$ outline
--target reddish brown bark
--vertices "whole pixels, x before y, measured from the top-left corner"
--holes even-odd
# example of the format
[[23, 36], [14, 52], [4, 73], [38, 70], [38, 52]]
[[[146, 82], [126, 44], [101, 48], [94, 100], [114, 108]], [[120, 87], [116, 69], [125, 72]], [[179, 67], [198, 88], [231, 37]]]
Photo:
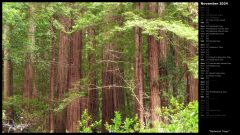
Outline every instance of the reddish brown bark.
[[[68, 72], [68, 64], [69, 52], [70, 40], [70, 36], [65, 33], [61, 31], [60, 33], [58, 59], [58, 74], [57, 78], [58, 82], [58, 90], [57, 97], [58, 101], [61, 101], [64, 97], [64, 93], [67, 92]], [[66, 111], [65, 109], [61, 112], [59, 112], [56, 118], [56, 127], [55, 131], [58, 132], [65, 132], [65, 125], [66, 121], [65, 120], [66, 115]], [[61, 17], [60, 20], [61, 24], [64, 26], [65, 30], [69, 30], [69, 29], [71, 25], [71, 20], [67, 18], [63, 17]]]
[[[95, 67], [96, 61], [96, 53], [97, 52], [94, 51], [90, 52], [88, 57], [89, 63], [89, 82], [88, 99], [88, 111], [89, 115], [91, 115], [93, 121], [95, 121], [97, 120], [98, 108], [98, 93], [96, 85], [97, 85], [96, 71], [94, 67]], [[94, 28], [91, 28], [87, 31], [89, 31], [89, 35], [91, 39], [91, 44], [92, 48], [96, 49], [95, 30]]]
[[[3, 68], [3, 92], [4, 100], [6, 100], [11, 96], [13, 95], [13, 81], [12, 66], [12, 62], [9, 56], [10, 56], [10, 49], [9, 51], [10, 43], [10, 26], [6, 24], [3, 27], [3, 39], [4, 47], [5, 47], [3, 51], [4, 51]], [[12, 107], [8, 107], [6, 110], [6, 113], [7, 119], [13, 119], [13, 112]]]
[[[162, 31], [159, 32], [159, 33], [162, 38], [163, 39], [159, 39], [161, 40], [156, 43], [158, 43], [159, 61], [159, 75], [164, 78], [165, 77], [166, 77], [168, 73], [167, 70], [166, 63], [167, 65], [167, 52], [168, 54], [167, 42], [165, 33]], [[168, 92], [168, 82], [166, 80], [162, 79], [163, 80], [159, 80], [160, 85], [161, 99], [161, 104], [162, 106], [166, 106], [168, 105], [168, 101], [167, 97], [164, 97], [163, 94], [164, 92]]]
[[[32, 56], [31, 52], [27, 52], [26, 56], [25, 57], [25, 61], [24, 78], [23, 97], [27, 99], [28, 99], [32, 98], [33, 84], [33, 66], [32, 68], [33, 62], [32, 64], [33, 54]], [[32, 46], [35, 44], [35, 39], [34, 35], [35, 29], [35, 25], [32, 17], [33, 15], [34, 9], [33, 4], [29, 4], [29, 10], [28, 8], [29, 18], [29, 26], [28, 30], [29, 36], [28, 34], [28, 39], [30, 43], [27, 48], [27, 50], [31, 51]]]
[[119, 56], [116, 52], [112, 51], [115, 45], [113, 43], [109, 43], [104, 47], [103, 52], [103, 67], [102, 78], [103, 86], [102, 90], [103, 102], [102, 116], [103, 132], [105, 132], [104, 125], [107, 121], [107, 123], [112, 123], [112, 120], [111, 120], [114, 116], [114, 111], [118, 111], [124, 115], [123, 113], [124, 105], [124, 92], [122, 87], [123, 83], [123, 72], [119, 66], [117, 62], [120, 59], [115, 59]]
[[[187, 77], [187, 103], [192, 102], [190, 101], [198, 100], [198, 79], [193, 77], [192, 73], [188, 72]], [[189, 43], [188, 45], [187, 58], [188, 59], [192, 57], [197, 55], [198, 51], [197, 47], [193, 43]], [[196, 29], [198, 29], [197, 25], [193, 23], [191, 19], [188, 20], [188, 21], [190, 25], [191, 26]], [[192, 10], [191, 8], [193, 4], [194, 3], [189, 3], [189, 9], [188, 7], [189, 12], [193, 12], [190, 10]]]
[[174, 62], [176, 71], [174, 75], [175, 76], [174, 80], [175, 78], [175, 82], [173, 86], [173, 95], [175, 98], [178, 94], [178, 90], [177, 87], [181, 79], [182, 79], [180, 75], [179, 77], [179, 70], [180, 68], [184, 69], [183, 68], [180, 64], [180, 50], [179, 48], [181, 44], [180, 38], [179, 37], [175, 37], [174, 35], [174, 37], [176, 41], [176, 45], [175, 45], [171, 48], [172, 50], [175, 61]]
[[33, 85], [32, 98], [34, 99], [38, 97], [38, 92], [37, 79], [37, 72], [35, 67], [33, 70]]
[[33, 75], [32, 69], [32, 65], [31, 67], [32, 63], [31, 60], [28, 59], [28, 56], [26, 56], [25, 66], [24, 71], [24, 83], [23, 96], [24, 98], [29, 99], [32, 97], [32, 73]]
[[[166, 39], [167, 37], [164, 31], [160, 30], [159, 33], [159, 37], [160, 35], [161, 39], [157, 41], [158, 47], [159, 68], [159, 75], [163, 77], [167, 75], [166, 63], [167, 57], [167, 41]], [[164, 95], [161, 93], [167, 92], [168, 88], [168, 82], [164, 80], [160, 81], [159, 79], [160, 87], [161, 97], [161, 105], [163, 106], [167, 106], [168, 104], [167, 97], [163, 97], [162, 95]], [[165, 3], [163, 2], [158, 2], [157, 5], [157, 13], [160, 18], [162, 19], [165, 8]]]
[[[124, 118], [124, 108], [125, 104], [124, 100], [123, 79], [123, 70], [119, 61], [121, 61], [121, 48], [117, 48], [117, 41], [115, 42], [111, 41], [107, 41], [104, 47], [103, 48], [103, 54], [102, 61], [103, 59], [102, 80], [102, 109], [102, 128], [103, 132], [106, 132], [104, 125], [107, 123], [112, 123], [112, 120], [111, 120], [114, 116], [114, 111], [119, 111], [123, 116]], [[122, 20], [121, 16], [114, 16], [110, 14], [107, 14], [105, 18], [106, 24], [110, 24], [115, 23], [119, 25], [122, 25]], [[117, 33], [116, 37], [120, 38], [121, 34], [122, 33]]]
[[[124, 106], [125, 106], [124, 101], [124, 88], [123, 90], [124, 81], [123, 79], [124, 77], [122, 65], [122, 63], [114, 62], [113, 65], [113, 86], [117, 86], [113, 88], [114, 111], [117, 111], [121, 113], [123, 118], [125, 117]], [[121, 49], [116, 47], [117, 44], [113, 44], [113, 45], [115, 48], [115, 52], [113, 54], [114, 58], [114, 61], [121, 61], [121, 53], [117, 52], [120, 51], [121, 51]]]
[[107, 121], [107, 123], [111, 123], [111, 120], [114, 116], [114, 110], [113, 93], [113, 88], [111, 86], [113, 82], [112, 69], [112, 64], [104, 60], [111, 60], [111, 58], [110, 54], [109, 49], [111, 49], [111, 44], [109, 43], [105, 45], [103, 49], [103, 64], [102, 81], [102, 86], [103, 84], [102, 93], [102, 122], [103, 130], [105, 129], [104, 125]]
[[[117, 41], [113, 43], [113, 49], [112, 56], [114, 61], [117, 61], [112, 63], [113, 65], [113, 85], [114, 85], [118, 86], [114, 88], [114, 94], [113, 92], [114, 100], [114, 111], [117, 111], [121, 113], [123, 119], [124, 119], [126, 115], [124, 110], [125, 104], [124, 99], [125, 101], [124, 94], [124, 74], [123, 63], [118, 61], [123, 61], [122, 55], [123, 49], [120, 45], [119, 47], [119, 42]], [[122, 16], [117, 16], [115, 20], [115, 21], [119, 26], [123, 26], [123, 20]], [[116, 32], [116, 37], [120, 39], [122, 38], [122, 32], [118, 32], [117, 34]]]
[[[79, 83], [80, 79], [80, 64], [81, 60], [80, 58], [81, 54], [82, 38], [82, 32], [80, 31], [76, 31], [78, 32], [74, 32], [71, 36], [72, 36], [70, 48], [69, 65], [69, 73], [68, 86], [68, 90], [70, 91], [74, 91], [74, 90], [78, 91], [79, 89], [77, 88], [73, 89], [74, 84], [75, 84]], [[78, 122], [80, 119], [80, 103], [79, 99], [76, 99], [76, 101], [73, 101], [67, 108], [67, 120], [66, 118], [67, 124], [67, 128], [68, 132], [76, 132], [78, 124]], [[80, 101], [83, 102], [83, 100]]]
[[[192, 73], [188, 72], [187, 75], [187, 86], [186, 90], [187, 96], [187, 103], [192, 102], [190, 101], [198, 100], [198, 79], [193, 77]], [[197, 50], [196, 47], [195, 48], [193, 44], [190, 44], [189, 47], [189, 52], [187, 54], [187, 58], [190, 58], [196, 55]]]
[[[141, 124], [142, 127], [144, 123], [144, 107], [143, 100], [144, 88], [143, 71], [143, 38], [141, 32], [142, 32], [141, 28], [135, 27], [135, 86], [136, 84], [135, 91], [135, 96], [137, 96], [133, 98], [135, 98], [135, 113], [137, 113], [139, 120]], [[136, 5], [136, 9], [139, 10], [143, 10], [144, 6], [144, 3], [137, 3]]]
[[[159, 88], [159, 82], [158, 61], [158, 49], [156, 41], [152, 35], [148, 36], [148, 50], [149, 68], [149, 72], [150, 90], [151, 93], [150, 98], [150, 106], [151, 120], [154, 121], [159, 121], [160, 119], [160, 118], [156, 113], [156, 108], [160, 108], [161, 106]], [[152, 2], [150, 2], [148, 6], [149, 6], [149, 12], [152, 13], [156, 12], [156, 4]]]
[[55, 72], [56, 74], [56, 65], [55, 67], [56, 59], [56, 30], [53, 25], [52, 28], [53, 35], [52, 40], [52, 56], [50, 68], [50, 84], [49, 101], [49, 132], [52, 133], [54, 132], [54, 118], [53, 107], [54, 93], [56, 84], [55, 83], [56, 77]]

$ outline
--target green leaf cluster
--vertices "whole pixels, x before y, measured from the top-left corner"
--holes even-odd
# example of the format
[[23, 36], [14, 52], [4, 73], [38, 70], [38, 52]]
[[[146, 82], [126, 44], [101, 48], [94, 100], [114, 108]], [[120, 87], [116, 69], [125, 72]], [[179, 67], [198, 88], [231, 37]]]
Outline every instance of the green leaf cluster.
[[81, 133], [92, 133], [93, 131], [93, 129], [99, 128], [101, 124], [101, 120], [99, 121], [94, 121], [93, 123], [92, 118], [88, 113], [86, 109], [85, 109], [81, 117], [81, 121], [80, 119], [79, 124], [78, 131]]
[[112, 124], [110, 124], [106, 123], [105, 126], [108, 131], [108, 132], [113, 133], [130, 133], [139, 132], [140, 128], [140, 126], [137, 115], [133, 118], [126, 118], [125, 121], [122, 121], [122, 119], [121, 114], [117, 111], [115, 111], [114, 114], [114, 118], [112, 120]]
[[175, 98], [172, 98], [170, 102], [170, 106], [168, 107], [163, 107], [161, 110], [160, 116], [163, 118], [163, 122], [161, 123], [160, 124], [163, 130], [163, 132], [183, 132], [190, 133], [188, 132], [194, 133], [198, 132], [198, 103], [197, 101], [191, 102], [185, 107], [184, 107], [183, 103], [179, 103]]

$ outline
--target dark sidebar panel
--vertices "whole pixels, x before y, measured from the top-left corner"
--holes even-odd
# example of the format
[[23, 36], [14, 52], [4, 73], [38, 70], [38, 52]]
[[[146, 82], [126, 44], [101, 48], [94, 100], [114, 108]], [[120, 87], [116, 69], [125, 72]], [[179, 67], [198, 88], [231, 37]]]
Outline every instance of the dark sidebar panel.
[[232, 41], [233, 35], [232, 20], [231, 16], [232, 4], [230, 1], [207, 1], [203, 2], [199, 2], [199, 113], [199, 129], [199, 133], [204, 134], [232, 134], [232, 112], [233, 110], [230, 105], [235, 102], [231, 96], [234, 89], [232, 84], [233, 76], [233, 71], [232, 58], [233, 54], [232, 50], [234, 47]]

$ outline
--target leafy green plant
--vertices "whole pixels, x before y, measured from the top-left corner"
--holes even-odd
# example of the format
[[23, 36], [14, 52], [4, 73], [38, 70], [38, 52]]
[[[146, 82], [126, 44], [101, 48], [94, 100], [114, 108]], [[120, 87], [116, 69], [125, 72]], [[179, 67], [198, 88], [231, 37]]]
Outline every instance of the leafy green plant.
[[26, 99], [22, 97], [24, 96], [19, 95], [15, 95], [11, 97], [10, 97], [6, 100], [3, 101], [3, 108], [4, 110], [10, 107], [12, 107], [14, 112], [14, 119], [15, 123], [27, 123], [31, 124], [31, 128], [29, 130], [32, 132], [45, 132], [43, 128], [45, 123], [45, 117], [46, 119], [47, 115], [45, 115], [48, 109], [48, 104], [41, 99], [35, 98], [37, 99]]
[[90, 115], [89, 117], [87, 110], [84, 110], [83, 114], [82, 114], [80, 122], [79, 120], [79, 124], [78, 131], [81, 133], [92, 133], [93, 129], [98, 128], [100, 126], [101, 122], [101, 119], [100, 121], [96, 121], [92, 122], [92, 119]]
[[71, 91], [65, 93], [64, 95], [64, 99], [62, 100], [57, 104], [55, 104], [54, 111], [55, 112], [60, 112], [64, 109], [71, 103], [75, 101], [81, 97], [83, 97], [87, 95], [88, 94], [84, 91], [79, 91], [79, 90], [81, 86], [80, 82], [77, 82], [73, 84], [73, 89], [72, 87]]
[[184, 107], [183, 103], [179, 103], [176, 99], [172, 97], [171, 101], [170, 99], [170, 103], [169, 107], [164, 107], [162, 108], [160, 113], [158, 114], [162, 117], [163, 121], [164, 122], [159, 123], [164, 132], [198, 132], [198, 103], [197, 101], [191, 102], [187, 105], [189, 106]]
[[7, 119], [5, 112], [7, 111], [3, 110], [2, 111], [2, 124], [5, 119], [6, 121], [6, 117]]
[[122, 121], [122, 119], [121, 114], [117, 111], [115, 111], [114, 116], [114, 118], [112, 120], [112, 124], [110, 124], [106, 123], [105, 126], [107, 130], [111, 133], [113, 132], [114, 133], [128, 133], [139, 132], [140, 128], [140, 122], [139, 124], [137, 115], [133, 118], [126, 118], [125, 121]]
[[198, 78], [198, 56], [195, 56], [185, 62], [188, 66], [188, 69], [192, 74], [194, 78]]

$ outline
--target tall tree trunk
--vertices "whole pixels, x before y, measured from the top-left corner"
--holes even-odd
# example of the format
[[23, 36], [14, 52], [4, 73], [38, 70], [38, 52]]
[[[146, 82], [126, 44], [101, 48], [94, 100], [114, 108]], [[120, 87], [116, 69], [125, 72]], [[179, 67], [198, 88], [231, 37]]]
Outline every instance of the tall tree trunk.
[[[117, 48], [117, 41], [115, 42], [111, 41], [107, 41], [106, 45], [103, 48], [103, 61], [102, 82], [102, 86], [103, 84], [102, 93], [103, 98], [102, 105], [102, 128], [103, 132], [107, 132], [106, 131], [104, 126], [106, 122], [108, 123], [112, 123], [112, 120], [111, 120], [114, 116], [114, 111], [119, 111], [124, 117], [124, 110], [123, 110], [125, 105], [124, 103], [124, 99], [123, 78], [123, 70], [119, 61], [121, 61], [122, 57], [121, 56], [121, 48]], [[121, 17], [119, 16], [113, 16], [109, 14], [109, 15], [106, 16], [106, 23], [109, 24], [116, 23], [121, 26]], [[121, 35], [121, 33], [117, 33], [116, 37], [122, 36]]]
[[[32, 98], [34, 99], [34, 98], [37, 98], [38, 97], [38, 86], [37, 86], [37, 71], [36, 71], [36, 68], [33, 68], [33, 91], [32, 91]], [[34, 59], [34, 58], [33, 58]], [[33, 61], [34, 61], [34, 60]]]
[[[113, 86], [117, 86], [113, 88], [114, 111], [117, 111], [121, 113], [123, 118], [124, 116], [125, 118], [124, 105], [125, 107], [124, 100], [124, 91], [123, 87], [124, 83], [124, 76], [123, 72], [122, 63], [117, 62], [122, 60], [121, 53], [121, 48], [117, 48], [117, 43], [113, 43], [113, 47], [114, 53], [112, 53], [113, 57], [113, 61], [117, 61], [111, 64], [113, 64], [112, 74], [113, 78]], [[117, 36], [120, 37], [120, 36], [121, 35]]]
[[[82, 31], [79, 31], [72, 33], [71, 38], [69, 62], [69, 71], [68, 88], [69, 92], [72, 91], [79, 91], [79, 88], [74, 88], [74, 85], [78, 84], [80, 81], [80, 68], [81, 58], [80, 60], [81, 55], [82, 37]], [[80, 101], [83, 102], [87, 102], [79, 98], [77, 99], [68, 105], [67, 110], [67, 120], [66, 118], [67, 124], [67, 131], [71, 133], [74, 132], [76, 132], [78, 124], [78, 122], [80, 119], [80, 114], [83, 113], [79, 111], [87, 108], [82, 108]], [[72, 23], [73, 25], [73, 20]]]
[[28, 35], [28, 39], [30, 43], [28, 46], [27, 50], [31, 52], [27, 52], [26, 56], [25, 57], [25, 61], [24, 78], [24, 85], [23, 94], [24, 98], [28, 99], [32, 98], [33, 84], [33, 66], [32, 68], [33, 63], [32, 62], [33, 58], [32, 49], [35, 44], [35, 38], [34, 34], [35, 30], [35, 24], [33, 18], [34, 7], [33, 3], [30, 3], [29, 6], [29, 11], [28, 9], [29, 15], [29, 22]]
[[[144, 105], [143, 100], [144, 88], [143, 71], [143, 38], [141, 32], [142, 32], [141, 28], [135, 27], [135, 86], [136, 84], [135, 91], [135, 96], [136, 94], [135, 101], [135, 113], [139, 114], [138, 115], [139, 120], [142, 128], [144, 124]], [[144, 8], [144, 3], [140, 3], [142, 2], [136, 4], [136, 9], [139, 10], [143, 10]]]
[[[113, 64], [113, 76], [114, 80], [113, 84], [117, 86], [117, 87], [114, 88], [114, 111], [117, 111], [121, 113], [123, 119], [124, 117], [125, 119], [126, 114], [124, 110], [125, 108], [125, 104], [124, 99], [125, 101], [124, 94], [124, 72], [123, 63], [119, 61], [123, 61], [122, 57], [123, 53], [123, 49], [122, 46], [119, 46], [121, 42], [117, 40], [117, 41], [113, 43], [113, 58], [115, 62]], [[116, 19], [114, 20], [120, 27], [123, 26], [123, 17], [121, 16], [116, 16]], [[116, 34], [116, 38], [122, 39], [123, 32], [119, 32], [117, 33]]]
[[[198, 100], [198, 79], [193, 77], [192, 73], [188, 72], [187, 75], [187, 93], [186, 91], [187, 95], [187, 103], [192, 102], [190, 101]], [[189, 44], [189, 52], [187, 54], [187, 58], [190, 58], [196, 55], [197, 50], [194, 46], [193, 44]], [[188, 67], [187, 68], [188, 70]]]
[[[164, 31], [160, 30], [159, 33], [159, 37], [160, 35], [161, 39], [157, 41], [158, 46], [158, 50], [159, 54], [158, 53], [159, 59], [159, 75], [163, 77], [167, 75], [166, 63], [167, 59], [167, 42], [166, 37], [167, 39], [166, 33]], [[165, 10], [165, 2], [158, 2], [157, 5], [157, 13], [160, 18], [162, 18]], [[160, 81], [159, 79], [160, 87], [160, 91], [162, 96], [163, 94], [161, 93], [167, 92], [168, 88], [168, 86], [167, 81], [164, 80]], [[162, 106], [167, 106], [168, 102], [166, 97], [161, 96], [161, 102]]]
[[102, 80], [102, 86], [103, 84], [102, 93], [102, 128], [105, 133], [106, 131], [104, 125], [105, 125], [107, 121], [107, 123], [111, 123], [111, 120], [114, 116], [114, 110], [113, 93], [113, 88], [111, 85], [113, 84], [112, 67], [112, 63], [108, 62], [108, 60], [111, 60], [111, 54], [109, 50], [111, 50], [112, 44], [108, 43], [104, 46], [103, 51], [103, 63]]
[[[157, 43], [153, 36], [149, 35], [151, 36], [148, 36], [148, 51], [149, 67], [149, 71], [150, 89], [151, 94], [150, 97], [150, 110], [152, 123], [154, 121], [160, 121], [160, 117], [158, 116], [156, 112], [156, 108], [160, 108], [161, 106], [159, 88], [159, 80], [158, 63], [158, 50]], [[152, 13], [156, 12], [156, 3], [150, 2], [149, 3], [149, 12]]]
[[54, 116], [53, 109], [54, 93], [56, 84], [55, 83], [56, 77], [55, 72], [56, 74], [56, 65], [55, 67], [56, 59], [56, 30], [53, 25], [52, 27], [51, 25], [53, 34], [52, 41], [52, 57], [50, 71], [50, 84], [49, 101], [49, 132], [52, 133], [54, 132]]
[[[70, 40], [69, 35], [61, 31], [60, 34], [60, 39], [58, 59], [58, 78], [57, 76], [58, 84], [58, 91], [57, 95], [58, 101], [61, 101], [64, 97], [64, 93], [67, 92], [68, 72], [68, 64], [69, 52]], [[56, 119], [56, 127], [55, 131], [58, 132], [65, 132], [66, 127], [65, 122], [66, 112], [65, 108], [63, 111], [58, 113], [58, 115]], [[60, 20], [61, 23], [65, 28], [67, 30], [70, 28], [71, 24], [71, 20], [67, 18], [63, 17], [61, 17]]]
[[[97, 85], [96, 71], [94, 67], [95, 67], [96, 61], [96, 53], [97, 52], [93, 51], [88, 54], [89, 67], [89, 82], [88, 99], [88, 112], [90, 116], [91, 116], [93, 121], [95, 121], [97, 120], [98, 108], [98, 93], [96, 85]], [[89, 35], [91, 39], [91, 45], [93, 49], [96, 49], [96, 45], [95, 34], [96, 36], [95, 29], [93, 28], [89, 28]]]
[[103, 71], [102, 75], [103, 85], [103, 92], [102, 94], [103, 98], [102, 117], [103, 131], [105, 131], [104, 126], [105, 123], [112, 123], [112, 120], [111, 120], [114, 116], [114, 111], [118, 111], [123, 113], [124, 101], [124, 92], [122, 86], [123, 82], [122, 77], [123, 73], [121, 69], [120, 70], [117, 63], [115, 63], [116, 61], [117, 60], [112, 57], [117, 56], [116, 54], [112, 52], [113, 46], [114, 46], [113, 43], [107, 43], [109, 44], [105, 45], [103, 55]]
[[[198, 78], [194, 78], [192, 74], [190, 73], [188, 73], [187, 76], [188, 83], [187, 86], [187, 90], [188, 96], [187, 94], [188, 99], [187, 103], [195, 100], [198, 100]], [[196, 46], [196, 45], [192, 44], [194, 43], [190, 43], [188, 44], [189, 48], [188, 46], [189, 49], [187, 54], [187, 58], [190, 58], [197, 55], [198, 54], [198, 50]], [[191, 19], [188, 20], [188, 21], [191, 27], [195, 29], [198, 29], [197, 25], [193, 23]], [[190, 13], [192, 9], [191, 8], [193, 3], [191, 1], [188, 5], [188, 9]]]
[[173, 55], [174, 57], [174, 61], [175, 69], [176, 71], [174, 75], [175, 76], [174, 80], [175, 78], [175, 83], [173, 85], [173, 96], [176, 97], [177, 97], [178, 93], [178, 91], [177, 87], [180, 80], [181, 79], [182, 79], [179, 75], [179, 69], [183, 68], [182, 69], [184, 68], [182, 66], [181, 68], [180, 61], [180, 57], [181, 53], [180, 55], [180, 50], [179, 48], [181, 44], [180, 38], [174, 35], [173, 37], [176, 41], [176, 46], [175, 44], [172, 48]]
[[[13, 95], [13, 84], [12, 63], [9, 56], [10, 56], [10, 50], [9, 52], [10, 42], [10, 26], [8, 24], [4, 24], [3, 29], [3, 38], [4, 52], [3, 69], [3, 88], [4, 94], [3, 92], [4, 98], [4, 100], [6, 100], [11, 96]], [[8, 119], [13, 119], [13, 112], [12, 107], [8, 107], [6, 111], [6, 115]]]

